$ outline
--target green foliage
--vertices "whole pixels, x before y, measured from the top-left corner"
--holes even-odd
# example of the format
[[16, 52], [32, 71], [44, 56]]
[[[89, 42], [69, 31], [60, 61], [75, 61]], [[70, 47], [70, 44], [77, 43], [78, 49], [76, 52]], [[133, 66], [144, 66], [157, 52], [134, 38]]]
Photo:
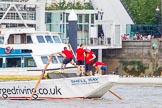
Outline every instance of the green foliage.
[[91, 3], [86, 3], [82, 4], [79, 0], [73, 3], [71, 2], [67, 2], [64, 0], [63, 2], [57, 3], [53, 3], [49, 6], [46, 6], [46, 10], [59, 10], [72, 9], [88, 9], [86, 10], [90, 9], [94, 9]]
[[[133, 18], [134, 22], [137, 24], [154, 24], [156, 21], [156, 13], [155, 9], [158, 7], [156, 6], [161, 7], [161, 0], [124, 0], [126, 3], [129, 9], [129, 11], [131, 11]], [[159, 14], [162, 12], [157, 13]]]
[[142, 73], [145, 73], [145, 70], [149, 68], [149, 67], [145, 65], [140, 61], [120, 61], [120, 62], [123, 66], [123, 70], [128, 73], [130, 74], [128, 75], [138, 76]]

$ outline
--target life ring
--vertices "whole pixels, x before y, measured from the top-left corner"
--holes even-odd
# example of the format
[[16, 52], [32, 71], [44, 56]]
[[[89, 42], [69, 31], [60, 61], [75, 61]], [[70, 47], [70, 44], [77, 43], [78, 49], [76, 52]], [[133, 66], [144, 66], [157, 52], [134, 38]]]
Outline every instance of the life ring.
[[10, 54], [13, 49], [12, 47], [8, 46], [5, 48], [5, 53], [8, 54]]

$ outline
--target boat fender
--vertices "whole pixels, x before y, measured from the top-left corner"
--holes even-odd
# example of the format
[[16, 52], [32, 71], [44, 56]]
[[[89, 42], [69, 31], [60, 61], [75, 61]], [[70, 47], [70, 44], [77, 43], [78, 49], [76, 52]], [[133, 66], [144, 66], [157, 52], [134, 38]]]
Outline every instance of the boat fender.
[[5, 53], [8, 54], [10, 54], [13, 49], [11, 46], [7, 46], [5, 49]]

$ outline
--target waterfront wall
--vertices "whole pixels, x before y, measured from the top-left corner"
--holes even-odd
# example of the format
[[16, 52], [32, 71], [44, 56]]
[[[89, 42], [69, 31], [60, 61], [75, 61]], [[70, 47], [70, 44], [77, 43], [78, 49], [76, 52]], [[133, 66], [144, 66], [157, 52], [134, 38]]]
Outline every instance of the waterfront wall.
[[129, 76], [129, 75], [134, 76], [161, 76], [162, 66], [162, 40], [160, 39], [153, 39], [150, 41], [123, 41], [122, 44], [122, 49], [103, 49], [103, 62], [104, 62], [108, 65], [108, 69], [111, 74], [114, 70], [117, 74]]

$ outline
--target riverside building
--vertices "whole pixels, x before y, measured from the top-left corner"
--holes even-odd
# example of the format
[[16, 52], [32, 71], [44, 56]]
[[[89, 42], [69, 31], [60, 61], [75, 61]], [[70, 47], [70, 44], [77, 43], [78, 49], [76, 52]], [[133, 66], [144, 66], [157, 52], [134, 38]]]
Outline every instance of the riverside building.
[[[102, 60], [102, 49], [111, 49], [122, 48], [122, 41], [121, 36], [126, 33], [126, 24], [133, 24], [133, 22], [124, 8], [120, 1], [121, 0], [108, 0], [110, 1], [104, 0], [89, 0], [85, 2], [80, 1], [82, 2], [80, 3], [90, 3], [92, 4], [94, 9], [88, 10], [74, 10], [77, 16], [77, 27], [78, 25], [77, 32], [77, 45], [81, 44], [82, 43], [91, 48], [92, 49], [97, 49], [98, 51], [98, 60]], [[45, 10], [45, 7], [53, 3], [57, 3], [59, 4], [64, 2], [64, 0], [54, 0], [49, 2], [49, 0], [0, 0], [0, 27], [2, 28], [21, 27], [33, 27], [37, 30], [45, 31], [45, 30], [53, 32], [59, 32], [64, 43], [68, 43], [69, 38], [68, 29], [68, 18], [69, 14], [71, 11], [71, 9], [61, 10]], [[66, 2], [64, 3], [73, 3], [77, 1], [73, 1], [65, 0]]]

